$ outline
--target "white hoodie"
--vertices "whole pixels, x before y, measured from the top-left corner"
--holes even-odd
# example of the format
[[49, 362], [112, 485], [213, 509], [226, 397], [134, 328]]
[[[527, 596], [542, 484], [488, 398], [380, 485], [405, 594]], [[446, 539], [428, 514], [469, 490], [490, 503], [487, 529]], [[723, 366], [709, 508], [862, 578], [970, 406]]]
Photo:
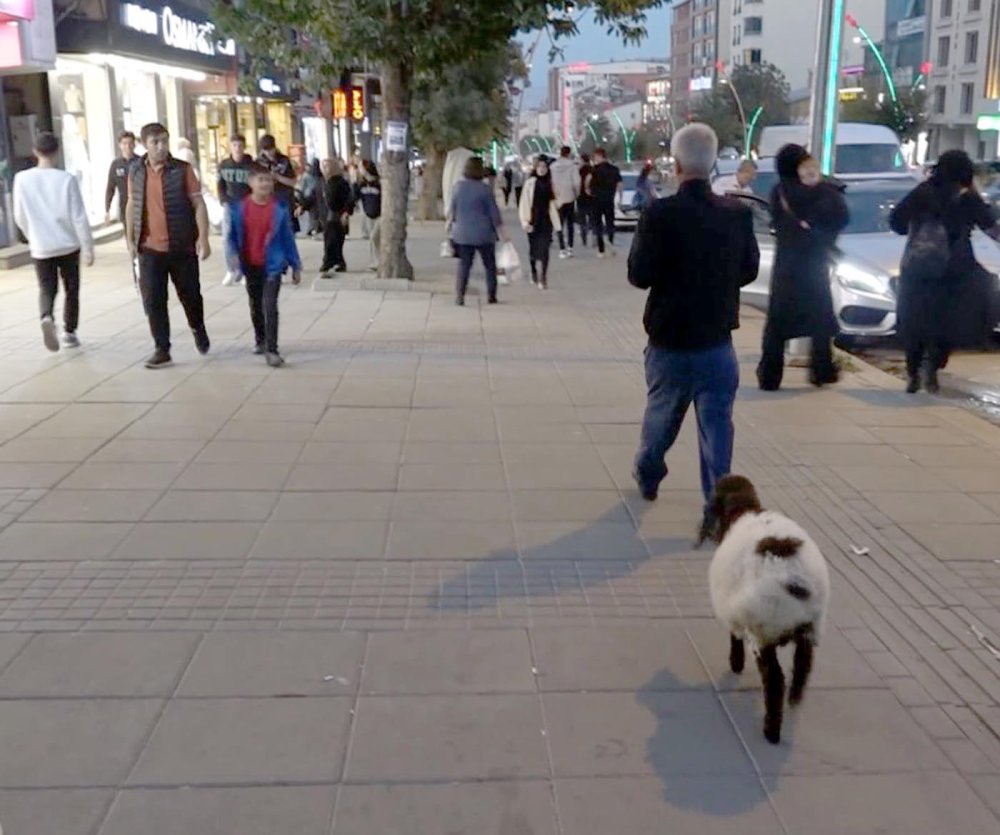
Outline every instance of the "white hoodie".
[[93, 251], [93, 242], [89, 223], [77, 180], [73, 175], [63, 169], [35, 167], [15, 174], [13, 189], [14, 220], [28, 240], [31, 257], [38, 260], [57, 257], [81, 250], [85, 261]]
[[575, 202], [579, 195], [580, 180], [579, 173], [576, 163], [572, 159], [565, 157], [561, 157], [550, 164], [555, 202], [560, 206]]

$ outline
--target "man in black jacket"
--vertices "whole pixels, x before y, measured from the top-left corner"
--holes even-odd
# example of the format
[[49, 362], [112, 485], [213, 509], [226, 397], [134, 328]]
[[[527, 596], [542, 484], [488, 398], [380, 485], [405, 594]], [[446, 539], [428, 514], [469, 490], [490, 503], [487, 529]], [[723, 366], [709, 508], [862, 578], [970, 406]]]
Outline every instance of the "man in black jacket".
[[229, 208], [231, 204], [240, 202], [250, 194], [249, 180], [253, 164], [253, 158], [245, 153], [246, 143], [245, 135], [235, 133], [230, 139], [230, 155], [220, 162], [218, 171], [217, 194], [223, 210], [222, 235], [224, 241], [227, 270], [222, 283], [226, 286], [242, 282], [243, 279], [239, 265], [238, 253], [232, 252], [228, 248], [230, 217]]
[[704, 534], [714, 526], [710, 505], [716, 482], [730, 471], [734, 435], [732, 412], [738, 386], [739, 368], [730, 333], [739, 326], [740, 289], [758, 276], [759, 256], [750, 208], [712, 193], [708, 178], [717, 155], [718, 139], [710, 127], [692, 123], [676, 133], [672, 145], [681, 186], [674, 196], [654, 202], [642, 215], [628, 260], [628, 281], [637, 288], [650, 290], [643, 322], [650, 340], [645, 355], [648, 401], [633, 475], [645, 500], [656, 500], [659, 483], [668, 475], [664, 457], [676, 439], [689, 406], [694, 403], [698, 420], [702, 488], [705, 500]]
[[105, 222], [111, 222], [110, 210], [114, 196], [118, 193], [118, 206], [119, 222], [124, 224], [128, 190], [128, 177], [131, 169], [138, 159], [135, 150], [136, 136], [130, 131], [124, 131], [119, 135], [118, 140], [120, 155], [112, 161], [108, 173], [105, 197]]
[[293, 165], [289, 157], [278, 150], [274, 136], [269, 134], [264, 134], [260, 139], [260, 153], [257, 161], [269, 169], [275, 181], [275, 187], [274, 194], [275, 198], [285, 203], [290, 211], [294, 208], [294, 193], [296, 185], [296, 177]]
[[324, 191], [327, 214], [324, 230], [324, 257], [320, 272], [321, 277], [329, 277], [330, 272], [345, 272], [347, 268], [343, 252], [347, 226], [354, 207], [354, 196], [353, 191], [343, 172], [343, 164], [338, 160], [324, 160]]

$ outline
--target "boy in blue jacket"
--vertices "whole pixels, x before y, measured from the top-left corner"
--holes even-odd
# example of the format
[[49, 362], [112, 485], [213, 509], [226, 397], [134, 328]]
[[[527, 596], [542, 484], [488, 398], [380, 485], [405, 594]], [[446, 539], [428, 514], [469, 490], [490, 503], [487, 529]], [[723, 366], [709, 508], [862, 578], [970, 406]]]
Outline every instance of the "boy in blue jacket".
[[278, 297], [284, 272], [291, 266], [293, 284], [301, 281], [301, 261], [294, 238], [288, 205], [274, 198], [274, 179], [269, 169], [254, 162], [250, 175], [250, 195], [228, 206], [231, 220], [228, 237], [229, 251], [235, 253], [239, 260], [239, 269], [245, 277], [256, 343], [254, 354], [264, 354], [268, 365], [276, 369], [285, 363], [278, 351]]

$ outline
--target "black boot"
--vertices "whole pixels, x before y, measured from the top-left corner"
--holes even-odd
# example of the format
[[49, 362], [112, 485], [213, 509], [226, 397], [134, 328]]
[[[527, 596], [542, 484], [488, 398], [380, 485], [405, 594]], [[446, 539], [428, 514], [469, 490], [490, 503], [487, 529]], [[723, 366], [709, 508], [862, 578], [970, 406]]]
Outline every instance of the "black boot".
[[920, 381], [919, 374], [914, 373], [908, 373], [906, 391], [909, 394], [914, 394], [920, 391]]

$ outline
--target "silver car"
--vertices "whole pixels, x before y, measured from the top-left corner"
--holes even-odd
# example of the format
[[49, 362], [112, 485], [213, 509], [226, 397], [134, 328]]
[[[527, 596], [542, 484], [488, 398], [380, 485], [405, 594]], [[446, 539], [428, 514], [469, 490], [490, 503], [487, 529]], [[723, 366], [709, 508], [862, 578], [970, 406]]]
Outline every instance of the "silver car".
[[[850, 215], [849, 224], [838, 240], [838, 254], [830, 274], [834, 307], [841, 330], [841, 339], [847, 342], [873, 337], [885, 337], [895, 333], [897, 292], [900, 264], [907, 239], [889, 230], [888, 219], [890, 211], [916, 184], [914, 180], [894, 178], [881, 180], [871, 179], [847, 182], [845, 195]], [[757, 280], [742, 290], [743, 302], [763, 309], [767, 307], [775, 248], [769, 204], [763, 198], [751, 195], [731, 194], [752, 207], [756, 232], [761, 253], [760, 271]], [[1000, 248], [978, 230], [973, 235], [974, 252], [980, 263], [1000, 280]]]

